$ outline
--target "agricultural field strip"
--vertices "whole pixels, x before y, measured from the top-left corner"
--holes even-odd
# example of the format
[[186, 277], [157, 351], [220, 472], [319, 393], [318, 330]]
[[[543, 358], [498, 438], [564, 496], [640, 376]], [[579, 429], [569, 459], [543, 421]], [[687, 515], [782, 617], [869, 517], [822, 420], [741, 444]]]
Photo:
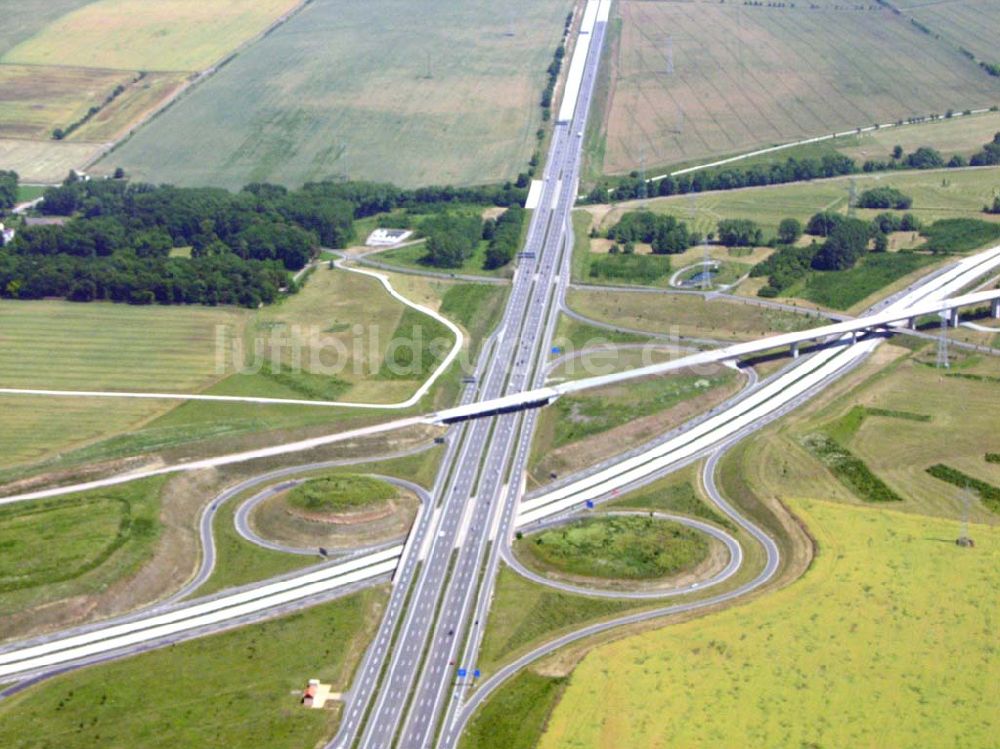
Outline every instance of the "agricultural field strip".
[[[518, 518], [519, 525], [527, 525], [634, 482], [653, 471], [703, 452], [734, 433], [758, 421], [771, 412], [792, 401], [844, 365], [842, 353], [849, 360], [865, 355], [877, 345], [879, 339], [868, 339], [845, 349], [841, 346], [828, 347], [786, 373], [781, 374], [737, 404], [697, 425], [689, 431], [642, 454], [535, 498], [522, 502]], [[882, 312], [864, 319], [881, 321], [875, 325], [885, 325], [896, 320], [899, 314], [930, 307], [934, 312], [942, 303], [926, 299], [963, 288], [973, 279], [1000, 265], [1000, 246], [959, 262], [951, 269], [916, 287]], [[807, 332], [806, 340], [823, 330], [831, 331], [817, 337], [842, 336], [853, 329], [841, 323]], [[799, 334], [787, 334], [763, 340], [767, 341], [782, 340], [803, 340]], [[623, 378], [612, 375], [594, 379], [614, 382]], [[637, 371], [664, 370], [662, 363]], [[989, 292], [990, 299], [1000, 298], [1000, 292]], [[738, 344], [727, 349], [741, 349], [746, 345]], [[700, 359], [701, 354], [679, 360]]]
[[[660, 512], [635, 511], [607, 511], [598, 516], [626, 517], [633, 516], [651, 517], [680, 524], [699, 531], [713, 537], [724, 545], [729, 555], [729, 560], [722, 570], [707, 579], [680, 587], [674, 587], [645, 591], [618, 590], [568, 583], [534, 572], [521, 562], [508, 544], [501, 545], [501, 557], [505, 563], [520, 575], [538, 584], [573, 594], [619, 599], [659, 599], [688, 594], [692, 588], [703, 589], [721, 584], [737, 573], [742, 565], [743, 549], [733, 536], [710, 523], [684, 516]], [[532, 527], [532, 532], [538, 532], [579, 520], [576, 516], [566, 515]]]
[[465, 337], [460, 328], [436, 311], [411, 301], [395, 290], [387, 276], [372, 271], [347, 266], [342, 259], [335, 261], [337, 268], [378, 279], [392, 297], [407, 306], [432, 318], [448, 327], [455, 337], [453, 345], [437, 367], [411, 397], [404, 401], [393, 403], [374, 403], [259, 397], [172, 393], [141, 393], [121, 391], [85, 391], [18, 388], [0, 388], [0, 394], [64, 397], [111, 398], [140, 398], [158, 400], [176, 400], [229, 402], [371, 409], [404, 410], [413, 406], [423, 398], [438, 379], [450, 366], [465, 344]]

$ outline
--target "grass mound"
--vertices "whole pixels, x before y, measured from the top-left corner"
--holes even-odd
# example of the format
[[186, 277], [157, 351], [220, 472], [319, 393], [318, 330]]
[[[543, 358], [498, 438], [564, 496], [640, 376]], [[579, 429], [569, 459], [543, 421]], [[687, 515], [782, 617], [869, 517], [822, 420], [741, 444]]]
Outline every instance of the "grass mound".
[[311, 480], [293, 489], [287, 499], [290, 506], [313, 512], [323, 512], [332, 513], [359, 510], [393, 498], [396, 494], [395, 488], [386, 482], [371, 477], [349, 474]]
[[584, 519], [566, 526], [542, 532], [520, 542], [517, 547], [536, 564], [570, 574], [613, 579], [645, 580], [675, 574], [696, 565], [708, 556], [708, 540], [701, 534], [677, 523], [639, 516], [604, 516]]

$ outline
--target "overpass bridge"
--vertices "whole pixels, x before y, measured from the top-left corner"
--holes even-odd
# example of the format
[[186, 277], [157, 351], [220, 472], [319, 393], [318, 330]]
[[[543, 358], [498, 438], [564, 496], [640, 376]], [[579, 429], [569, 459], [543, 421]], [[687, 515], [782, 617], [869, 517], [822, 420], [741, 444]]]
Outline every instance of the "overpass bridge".
[[[1000, 319], [1000, 290], [987, 290], [940, 300], [928, 300], [902, 308], [892, 306], [881, 312], [851, 320], [834, 323], [802, 331], [776, 335], [749, 342], [735, 344], [647, 366], [540, 388], [443, 410], [424, 417], [429, 423], [448, 424], [548, 405], [562, 395], [598, 388], [643, 377], [663, 374], [685, 368], [734, 360], [787, 348], [793, 357], [797, 357], [802, 346], [811, 344], [838, 345], [852, 345], [869, 333], [890, 333], [902, 326], [913, 328], [919, 318], [947, 313], [951, 326], [957, 326], [960, 308], [989, 305], [992, 317]], [[1000, 267], [1000, 246], [983, 265]]]

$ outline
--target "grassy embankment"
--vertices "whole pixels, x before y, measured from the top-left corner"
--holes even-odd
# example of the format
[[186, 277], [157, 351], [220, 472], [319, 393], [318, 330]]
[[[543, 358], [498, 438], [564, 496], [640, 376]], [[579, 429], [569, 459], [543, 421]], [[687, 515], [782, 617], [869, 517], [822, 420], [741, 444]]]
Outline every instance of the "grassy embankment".
[[[626, 385], [613, 385], [562, 398], [541, 413], [533, 442], [528, 476], [532, 483], [545, 484], [553, 473], [560, 475], [592, 465], [652, 438], [713, 407], [737, 391], [741, 380], [732, 369], [714, 366], [694, 372], [687, 370], [631, 382]], [[624, 350], [588, 357], [589, 368], [576, 367], [574, 371], [599, 373], [635, 367], [669, 358], [669, 352], [652, 353], [647, 358], [642, 351]]]
[[638, 516], [603, 516], [596, 515], [564, 526], [543, 531], [524, 538], [515, 543], [515, 550], [532, 568], [575, 576], [605, 578], [617, 580], [647, 580], [675, 575], [692, 568], [706, 558], [710, 546], [703, 534], [673, 522]]
[[160, 534], [160, 496], [164, 478], [154, 478], [121, 486], [55, 499], [9, 505], [0, 509], [0, 589], [0, 618], [58, 600], [101, 592], [132, 575], [152, 557]]

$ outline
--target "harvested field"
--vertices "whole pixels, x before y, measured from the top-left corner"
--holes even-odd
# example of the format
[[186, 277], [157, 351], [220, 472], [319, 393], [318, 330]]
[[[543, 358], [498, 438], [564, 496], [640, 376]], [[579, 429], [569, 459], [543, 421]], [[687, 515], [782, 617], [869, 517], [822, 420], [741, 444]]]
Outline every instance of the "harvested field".
[[77, 168], [99, 154], [101, 147], [91, 143], [75, 143], [46, 140], [28, 140], [0, 138], [0, 168], [15, 170], [24, 181], [44, 183], [57, 183], [65, 179], [70, 169]]
[[488, 0], [468, 0], [459, 7], [447, 3], [416, 4], [402, 0], [355, 3], [315, 0], [289, 22], [247, 50], [145, 128], [99, 165], [107, 171], [122, 164], [135, 178], [176, 183], [236, 187], [255, 180], [292, 184], [336, 176], [389, 181], [406, 186], [434, 183], [481, 183], [511, 178], [524, 169], [535, 145], [541, 112], [537, 101], [570, 4], [567, 0], [512, 0], [501, 12]]
[[[621, 21], [620, 41], [611, 54], [612, 99], [604, 124], [606, 138], [603, 171], [615, 175], [641, 166], [668, 165], [714, 155], [737, 153], [755, 148], [911, 116], [991, 106], [1000, 100], [1000, 79], [992, 78], [952, 46], [921, 33], [909, 20], [871, 3], [860, 9], [842, 7], [770, 7], [700, 2], [648, 2], [644, 0], [624, 0], [617, 6]], [[668, 40], [672, 40], [674, 72], [668, 75]]]
[[45, 139], [50, 138], [54, 129], [65, 128], [84, 117], [90, 107], [99, 107], [118, 85], [128, 86], [136, 75], [124, 71], [61, 67], [12, 65], [0, 65], [0, 137]]
[[1, 61], [43, 65], [58, 65], [155, 71], [199, 71], [209, 67], [244, 42], [265, 30], [271, 23], [300, 4], [300, 0], [161, 0], [151, 4], [140, 0], [98, 0], [65, 15], [44, 27], [41, 31], [8, 51]]

